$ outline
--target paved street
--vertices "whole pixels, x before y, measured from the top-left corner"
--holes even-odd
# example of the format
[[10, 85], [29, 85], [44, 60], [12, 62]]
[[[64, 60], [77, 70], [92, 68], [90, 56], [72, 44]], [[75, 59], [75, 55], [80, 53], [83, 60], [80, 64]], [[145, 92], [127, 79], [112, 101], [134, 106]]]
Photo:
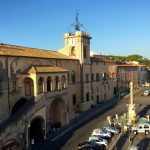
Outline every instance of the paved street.
[[[126, 112], [127, 112], [127, 106], [126, 106], [129, 101], [129, 98], [125, 98], [119, 102], [116, 106], [107, 112], [101, 115], [95, 119], [91, 121], [84, 126], [77, 130], [77, 132], [76, 130], [72, 136], [64, 146], [62, 149], [65, 150], [76, 150], [77, 148], [78, 143], [82, 142], [87, 140], [91, 133], [94, 128], [99, 128], [104, 125], [104, 121], [106, 121], [107, 116], [112, 115], [118, 114], [122, 114]], [[139, 93], [134, 96], [134, 100], [136, 104], [137, 107], [136, 112], [142, 111], [149, 103], [150, 99], [150, 97], [148, 97], [138, 96], [141, 94]]]

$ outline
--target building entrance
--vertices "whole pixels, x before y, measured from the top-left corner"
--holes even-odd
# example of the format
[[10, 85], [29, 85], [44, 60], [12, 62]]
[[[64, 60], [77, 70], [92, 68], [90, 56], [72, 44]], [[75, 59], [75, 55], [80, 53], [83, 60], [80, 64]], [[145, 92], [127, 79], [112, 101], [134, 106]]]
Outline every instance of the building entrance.
[[44, 125], [44, 120], [41, 118], [37, 118], [33, 120], [30, 125], [30, 135], [29, 133], [30, 137], [30, 141], [33, 141], [34, 139], [34, 143], [42, 141], [44, 138], [44, 130], [45, 132]]

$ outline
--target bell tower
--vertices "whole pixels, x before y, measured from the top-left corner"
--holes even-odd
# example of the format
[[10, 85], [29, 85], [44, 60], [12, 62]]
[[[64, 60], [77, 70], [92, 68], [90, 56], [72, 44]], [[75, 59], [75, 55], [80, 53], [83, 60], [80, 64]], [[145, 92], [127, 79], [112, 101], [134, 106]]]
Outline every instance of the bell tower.
[[80, 63], [83, 64], [89, 64], [90, 62], [90, 40], [91, 38], [89, 34], [84, 31], [81, 30], [81, 28], [83, 28], [82, 24], [79, 23], [78, 15], [79, 15], [77, 12], [76, 16], [76, 20], [74, 24], [71, 25], [74, 27], [74, 33], [65, 33], [64, 39], [65, 45], [66, 54], [71, 57], [78, 59], [79, 59]]

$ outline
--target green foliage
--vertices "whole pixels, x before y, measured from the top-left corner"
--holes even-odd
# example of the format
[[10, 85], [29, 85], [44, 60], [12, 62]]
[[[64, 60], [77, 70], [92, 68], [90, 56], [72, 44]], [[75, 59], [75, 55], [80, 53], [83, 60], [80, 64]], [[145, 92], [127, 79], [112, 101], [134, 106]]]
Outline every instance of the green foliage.
[[132, 54], [134, 55], [122, 56], [112, 56], [114, 55], [111, 56], [112, 60], [125, 62], [130, 61], [138, 61], [139, 63], [150, 67], [150, 60], [148, 58], [144, 58], [143, 56], [136, 54]]

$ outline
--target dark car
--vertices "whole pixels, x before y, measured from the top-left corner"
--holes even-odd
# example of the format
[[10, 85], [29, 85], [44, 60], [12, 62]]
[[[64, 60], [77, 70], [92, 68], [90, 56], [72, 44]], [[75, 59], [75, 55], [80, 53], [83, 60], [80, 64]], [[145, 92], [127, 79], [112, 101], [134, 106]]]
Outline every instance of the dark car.
[[103, 148], [103, 147], [99, 145], [92, 141], [85, 141], [87, 142], [79, 143], [78, 145], [78, 149], [81, 150], [102, 150]]

